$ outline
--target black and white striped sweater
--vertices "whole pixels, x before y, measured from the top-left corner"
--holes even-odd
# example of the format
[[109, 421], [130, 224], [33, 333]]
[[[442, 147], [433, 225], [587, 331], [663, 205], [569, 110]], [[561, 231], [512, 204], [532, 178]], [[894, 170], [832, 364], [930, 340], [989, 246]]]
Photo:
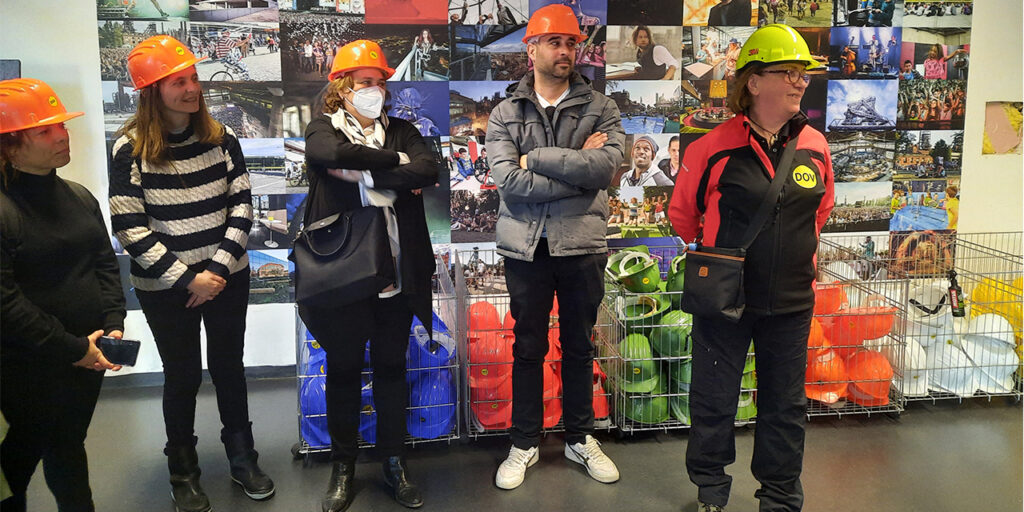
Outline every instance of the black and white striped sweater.
[[133, 141], [126, 135], [121, 136], [113, 146], [109, 180], [111, 223], [115, 235], [131, 257], [131, 282], [137, 290], [151, 291], [188, 287], [198, 272], [209, 270], [225, 278], [249, 266], [245, 248], [253, 217], [249, 177], [239, 143], [233, 132], [227, 127], [222, 143], [217, 146], [199, 143], [190, 126], [184, 133], [168, 135], [170, 161], [160, 166], [132, 157]]

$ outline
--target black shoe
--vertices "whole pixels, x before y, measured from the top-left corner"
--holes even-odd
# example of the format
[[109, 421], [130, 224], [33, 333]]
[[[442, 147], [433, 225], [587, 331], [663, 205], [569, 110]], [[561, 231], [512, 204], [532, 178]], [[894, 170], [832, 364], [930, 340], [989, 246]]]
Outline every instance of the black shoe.
[[262, 500], [270, 498], [275, 492], [274, 482], [258, 466], [258, 454], [254, 449], [251, 425], [240, 433], [222, 434], [222, 439], [230, 466], [231, 479], [242, 487], [247, 496], [255, 500]]
[[354, 494], [353, 482], [355, 466], [354, 462], [345, 463], [334, 462], [328, 488], [321, 502], [323, 512], [341, 512], [347, 509], [353, 500]]
[[404, 458], [399, 456], [394, 456], [386, 459], [383, 465], [383, 470], [386, 483], [393, 489], [395, 498], [398, 503], [409, 508], [418, 508], [422, 506], [423, 502], [421, 494], [418, 488], [407, 480], [406, 475], [406, 471]]
[[209, 512], [211, 508], [209, 500], [199, 483], [199, 479], [201, 472], [198, 466], [198, 458], [194, 444], [190, 446], [173, 447], [169, 446], [163, 451], [168, 458], [168, 466], [170, 474], [171, 496], [177, 512]]

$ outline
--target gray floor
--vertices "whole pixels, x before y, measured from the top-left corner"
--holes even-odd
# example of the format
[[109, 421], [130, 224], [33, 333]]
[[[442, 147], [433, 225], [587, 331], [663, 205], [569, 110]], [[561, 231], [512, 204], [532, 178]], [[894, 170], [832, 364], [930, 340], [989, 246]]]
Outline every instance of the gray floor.
[[[808, 511], [919, 511], [996, 512], [1022, 510], [1022, 412], [1020, 404], [1004, 399], [912, 405], [899, 419], [883, 416], [815, 419], [809, 423], [803, 481]], [[493, 439], [418, 446], [410, 452], [410, 472], [424, 490], [426, 509], [484, 511], [693, 511], [697, 491], [687, 480], [682, 460], [687, 438], [686, 432], [642, 434], [623, 441], [601, 435], [605, 450], [621, 468], [622, 480], [614, 485], [599, 484], [563, 457], [559, 436], [547, 436], [541, 447], [541, 462], [530, 470], [522, 488], [503, 492], [493, 486], [494, 470], [507, 451], [507, 440]], [[306, 467], [291, 457], [290, 448], [297, 438], [294, 378], [251, 381], [250, 402], [261, 463], [276, 481], [278, 494], [268, 502], [254, 503], [229, 482], [223, 451], [218, 442], [219, 424], [211, 385], [203, 384], [197, 423], [203, 484], [217, 511], [315, 511], [330, 471], [327, 463]], [[161, 453], [163, 441], [159, 387], [118, 389], [108, 385], [100, 400], [87, 443], [91, 461], [91, 479], [99, 511], [172, 511], [164, 459]], [[737, 430], [738, 463], [729, 468], [735, 478], [729, 511], [756, 511], [755, 483], [748, 470], [754, 431], [743, 427]], [[392, 501], [381, 479], [379, 466], [369, 458], [357, 468], [358, 494], [350, 511], [405, 511]], [[39, 470], [30, 489], [29, 510], [51, 510], [55, 508]]]

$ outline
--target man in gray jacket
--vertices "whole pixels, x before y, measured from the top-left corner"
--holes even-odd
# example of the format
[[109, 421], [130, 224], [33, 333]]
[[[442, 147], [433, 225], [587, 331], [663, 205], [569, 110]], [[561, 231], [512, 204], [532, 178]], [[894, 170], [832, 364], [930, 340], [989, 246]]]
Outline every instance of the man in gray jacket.
[[593, 437], [592, 379], [594, 346], [590, 338], [604, 292], [603, 271], [607, 260], [606, 227], [608, 204], [606, 189], [623, 159], [624, 133], [616, 103], [591, 88], [588, 81], [573, 70], [578, 43], [584, 40], [572, 9], [563, 5], [549, 5], [535, 11], [528, 24], [524, 41], [535, 70], [509, 89], [509, 96], [490, 113], [486, 142], [493, 177], [500, 197], [499, 216], [497, 223], [497, 251], [505, 257], [505, 269], [515, 327], [511, 448], [508, 458], [498, 467], [496, 486], [509, 490], [521, 485], [527, 468], [537, 462], [543, 415], [543, 362], [548, 350], [548, 323], [554, 295], [558, 294], [562, 368], [563, 418], [566, 430], [565, 457], [580, 464], [598, 481], [609, 483], [619, 480], [618, 470]]

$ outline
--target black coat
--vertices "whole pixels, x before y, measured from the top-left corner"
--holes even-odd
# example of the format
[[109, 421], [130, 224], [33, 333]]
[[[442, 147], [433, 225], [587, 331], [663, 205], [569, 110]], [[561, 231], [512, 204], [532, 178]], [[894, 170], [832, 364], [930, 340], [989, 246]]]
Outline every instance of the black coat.
[[[305, 151], [311, 190], [307, 202], [307, 217], [311, 222], [334, 214], [361, 208], [362, 204], [357, 184], [332, 177], [326, 171], [330, 168], [370, 171], [375, 188], [392, 190], [398, 193], [393, 207], [398, 221], [403, 295], [409, 299], [412, 311], [426, 325], [431, 325], [431, 280], [435, 267], [422, 196], [411, 191], [433, 186], [438, 180], [439, 169], [433, 154], [415, 127], [405, 120], [391, 117], [385, 135], [384, 149], [379, 150], [351, 142], [345, 134], [335, 129], [327, 116], [319, 116], [307, 126], [305, 136]], [[406, 153], [412, 161], [408, 165], [399, 165], [398, 151]]]

